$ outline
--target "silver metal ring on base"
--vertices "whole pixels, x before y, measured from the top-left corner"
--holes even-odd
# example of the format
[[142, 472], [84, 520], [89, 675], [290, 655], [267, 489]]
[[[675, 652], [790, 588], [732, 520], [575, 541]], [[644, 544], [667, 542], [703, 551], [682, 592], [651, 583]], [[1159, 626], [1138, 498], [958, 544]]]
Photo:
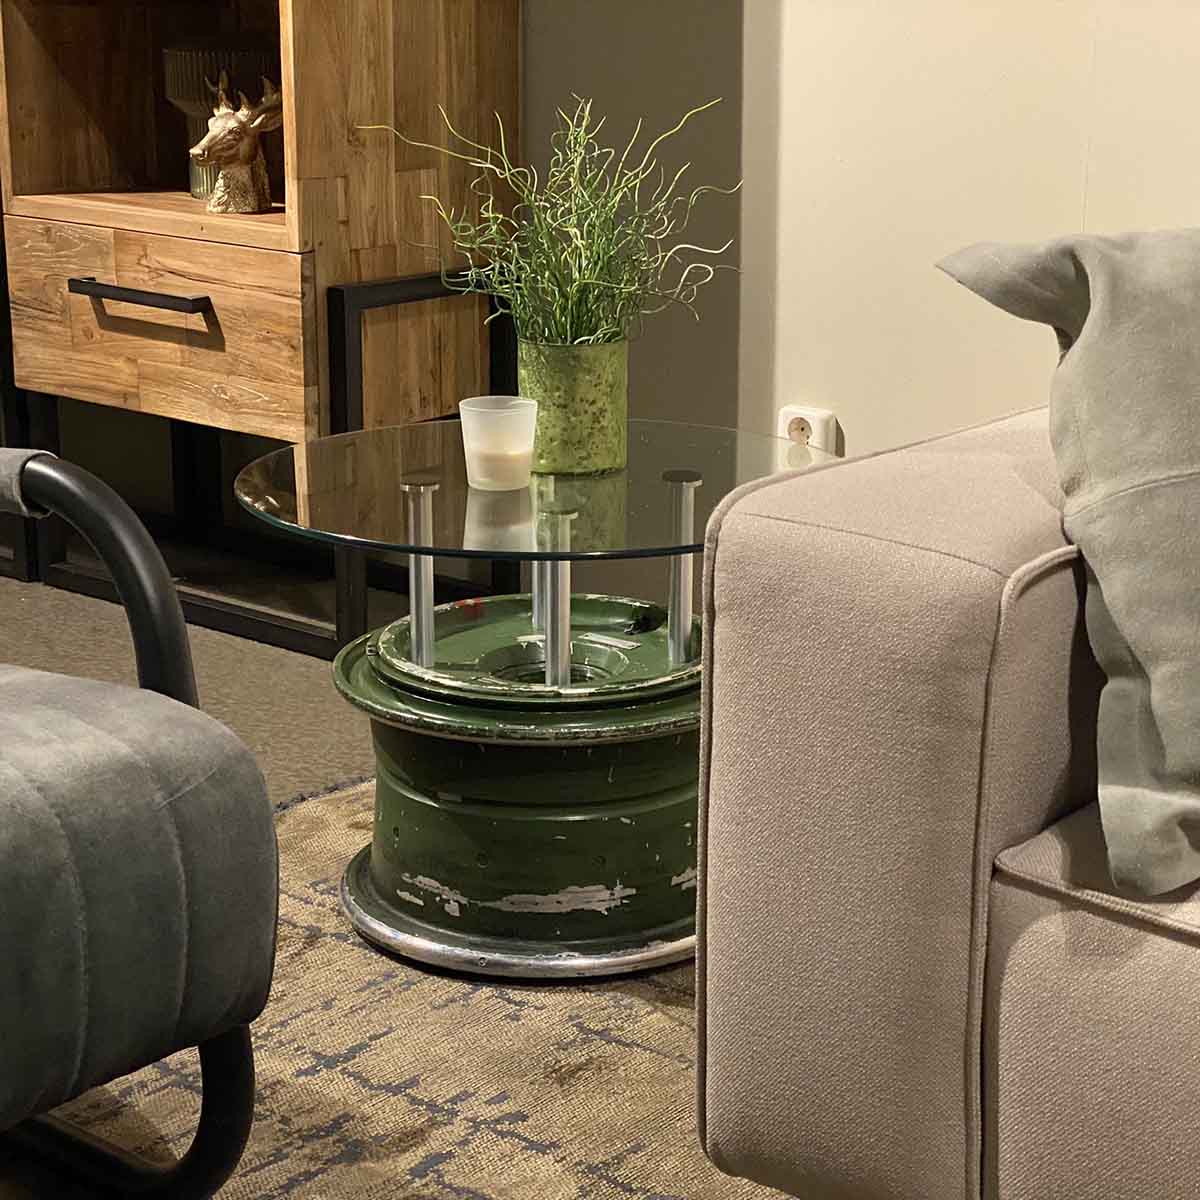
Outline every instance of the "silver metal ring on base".
[[494, 940], [474, 939], [468, 936], [450, 940], [442, 931], [409, 919], [379, 898], [370, 878], [370, 848], [369, 844], [352, 858], [343, 875], [340, 891], [341, 904], [356, 931], [370, 942], [386, 950], [429, 965], [467, 973], [498, 977], [560, 979], [620, 975], [686, 961], [694, 956], [696, 941], [694, 931], [671, 937], [676, 931], [664, 931], [668, 936], [626, 945], [614, 943], [565, 948], [543, 943], [517, 942], [505, 946]]

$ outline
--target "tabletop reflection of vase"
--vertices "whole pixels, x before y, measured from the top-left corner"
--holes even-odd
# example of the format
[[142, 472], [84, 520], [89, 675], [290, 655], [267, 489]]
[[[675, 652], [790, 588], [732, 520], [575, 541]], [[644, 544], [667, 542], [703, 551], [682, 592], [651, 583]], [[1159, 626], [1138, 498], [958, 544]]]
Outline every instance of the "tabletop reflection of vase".
[[627, 474], [624, 470], [591, 476], [534, 474], [531, 485], [535, 525], [538, 515], [548, 510], [559, 511], [566, 505], [576, 514], [572, 520], [570, 534], [573, 546], [584, 551], [601, 551], [621, 548], [625, 544], [628, 482]]
[[[280, 54], [278, 45], [265, 38], [230, 39], [215, 37], [163, 49], [165, 95], [169, 102], [186, 115], [188, 140], [180, 146], [181, 158], [205, 136], [214, 108], [215, 96], [212, 88], [224, 70], [229, 75], [231, 100], [240, 91], [253, 97], [261, 93], [263, 76], [277, 80], [280, 76]], [[188, 157], [190, 193], [197, 199], [207, 200], [212, 194], [220, 169], [217, 165], [201, 166]]]

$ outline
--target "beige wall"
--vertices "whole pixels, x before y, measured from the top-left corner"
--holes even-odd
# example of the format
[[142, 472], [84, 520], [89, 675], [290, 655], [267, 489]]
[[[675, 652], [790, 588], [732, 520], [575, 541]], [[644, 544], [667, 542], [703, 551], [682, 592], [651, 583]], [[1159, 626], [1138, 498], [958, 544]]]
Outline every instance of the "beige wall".
[[1200, 155], [1195, 151], [1200, 110], [1200, 2], [1181, 0], [745, 0], [745, 55], [741, 422], [769, 430], [778, 404], [794, 402], [833, 408], [841, 419], [849, 454], [867, 452], [1044, 402], [1055, 353], [1052, 335], [990, 309], [932, 269], [935, 259], [965, 243], [985, 239], [1038, 239], [1083, 229], [1098, 231], [1197, 223], [1200, 212]]
[[[690, 162], [692, 182], [731, 185], [740, 177], [742, 0], [523, 0], [523, 139], [526, 156], [537, 165], [544, 161], [557, 107], [570, 104], [572, 93], [594, 98], [598, 112], [609, 115], [604, 135], [616, 145], [629, 136], [639, 116], [654, 133], [670, 127], [687, 109], [719, 95], [724, 101], [681, 132], [663, 161]], [[679, 309], [649, 318], [643, 335], [631, 348], [631, 404], [633, 415], [725, 425], [737, 423], [738, 275], [727, 271], [700, 296], [701, 324]], [[708, 197], [696, 213], [688, 240], [718, 245], [739, 233], [739, 198]], [[737, 246], [727, 260], [737, 264]]]

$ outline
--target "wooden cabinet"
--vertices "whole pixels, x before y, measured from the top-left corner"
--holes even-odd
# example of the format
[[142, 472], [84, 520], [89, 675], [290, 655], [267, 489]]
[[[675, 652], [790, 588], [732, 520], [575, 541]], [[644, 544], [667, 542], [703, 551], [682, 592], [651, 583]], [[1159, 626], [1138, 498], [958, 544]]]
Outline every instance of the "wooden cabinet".
[[[460, 206], [471, 203], [469, 167], [362, 125], [393, 124], [418, 140], [444, 142], [438, 104], [467, 135], [490, 141], [499, 113], [511, 138], [516, 130], [518, 0], [0, 0], [0, 152], [17, 386], [287, 440], [307, 440], [329, 430], [326, 289], [332, 283], [424, 274], [437, 269], [444, 238], [420, 196], [432, 192]], [[253, 215], [214, 215], [186, 192], [187, 138], [182, 115], [165, 102], [162, 90], [162, 49], [192, 36], [250, 31], [278, 33], [285, 120], [275, 211]], [[451, 412], [461, 396], [488, 390], [482, 301], [465, 297], [371, 312], [364, 322], [364, 420], [367, 425], [395, 424]], [[211, 311], [185, 314], [71, 294], [66, 280], [83, 276], [144, 291], [211, 297]]]

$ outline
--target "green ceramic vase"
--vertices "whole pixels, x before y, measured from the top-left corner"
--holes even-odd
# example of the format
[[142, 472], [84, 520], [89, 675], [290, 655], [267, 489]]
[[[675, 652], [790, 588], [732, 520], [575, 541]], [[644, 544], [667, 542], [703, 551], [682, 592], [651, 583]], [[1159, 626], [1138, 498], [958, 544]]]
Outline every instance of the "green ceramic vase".
[[533, 464], [534, 472], [554, 474], [592, 474], [625, 468], [627, 456], [628, 387], [628, 341], [588, 345], [542, 344], [520, 341], [518, 348], [519, 394], [539, 402]]

